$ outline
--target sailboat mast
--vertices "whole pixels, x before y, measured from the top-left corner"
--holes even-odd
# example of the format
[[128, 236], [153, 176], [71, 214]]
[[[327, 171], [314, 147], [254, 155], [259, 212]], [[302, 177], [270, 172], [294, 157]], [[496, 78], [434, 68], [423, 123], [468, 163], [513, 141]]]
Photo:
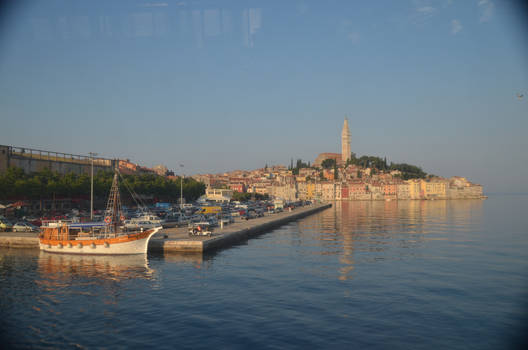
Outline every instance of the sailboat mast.
[[114, 176], [115, 188], [116, 186], [114, 193], [113, 192], [114, 198], [114, 199], [112, 211], [113, 216], [112, 219], [112, 223], [114, 227], [114, 232], [117, 232], [118, 218], [118, 206], [117, 208], [119, 198], [119, 194], [118, 185], [117, 180], [118, 182], [118, 178], [117, 171]]
[[117, 233], [117, 228], [121, 220], [122, 212], [121, 200], [120, 199], [118, 183], [118, 172], [116, 168], [114, 176], [112, 185], [105, 213], [105, 222], [108, 226], [106, 227], [113, 227], [113, 231]]
[[94, 160], [94, 156], [97, 156], [98, 154], [99, 153], [90, 152], [89, 153], [91, 160], [91, 181], [90, 208], [90, 221], [94, 222], [93, 221], [93, 172]]

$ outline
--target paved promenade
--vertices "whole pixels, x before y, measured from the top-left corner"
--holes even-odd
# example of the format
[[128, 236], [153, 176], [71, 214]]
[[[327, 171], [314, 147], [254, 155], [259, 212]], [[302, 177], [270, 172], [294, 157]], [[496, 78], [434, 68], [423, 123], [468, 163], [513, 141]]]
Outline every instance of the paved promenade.
[[38, 248], [39, 246], [38, 233], [30, 232], [0, 232], [0, 247], [23, 248]]
[[[187, 228], [178, 228], [164, 229], [161, 235], [155, 236], [151, 239], [149, 246], [149, 250], [156, 250], [168, 252], [203, 252], [226, 247], [235, 243], [269, 231], [287, 223], [315, 213], [331, 207], [331, 204], [317, 204], [298, 208], [290, 212], [286, 211], [281, 213], [266, 215], [262, 217], [249, 220], [244, 220], [237, 218], [235, 223], [228, 225], [223, 228], [217, 227], [214, 229], [211, 237], [189, 237]], [[163, 238], [164, 234], [168, 238]]]
[[[267, 214], [263, 217], [248, 220], [236, 219], [235, 223], [227, 225], [223, 228], [217, 227], [213, 230], [211, 237], [201, 236], [197, 236], [189, 237], [187, 227], [177, 228], [170, 228], [164, 229], [159, 233], [152, 237], [149, 243], [149, 251], [178, 252], [189, 252], [200, 253], [216, 249], [227, 247], [235, 243], [269, 231], [287, 223], [301, 218], [331, 207], [331, 204], [316, 204], [308, 206], [301, 207], [294, 210], [275, 214]], [[15, 248], [31, 248], [38, 249], [38, 233], [4, 232], [0, 232], [0, 246]]]

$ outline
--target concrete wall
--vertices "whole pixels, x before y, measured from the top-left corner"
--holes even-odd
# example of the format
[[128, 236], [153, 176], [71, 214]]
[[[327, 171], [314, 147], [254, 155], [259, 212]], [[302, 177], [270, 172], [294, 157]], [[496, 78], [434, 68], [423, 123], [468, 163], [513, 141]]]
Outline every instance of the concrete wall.
[[[33, 150], [27, 150], [0, 145], [0, 173], [4, 172], [11, 167], [17, 167], [23, 169], [25, 173], [30, 173], [40, 171], [46, 168], [59, 173], [64, 174], [72, 172], [79, 174], [90, 174], [91, 168], [91, 161], [88, 157], [79, 155], [70, 155], [52, 152]], [[101, 170], [108, 171], [113, 169], [116, 161], [108, 159], [96, 159], [94, 161], [94, 172]]]

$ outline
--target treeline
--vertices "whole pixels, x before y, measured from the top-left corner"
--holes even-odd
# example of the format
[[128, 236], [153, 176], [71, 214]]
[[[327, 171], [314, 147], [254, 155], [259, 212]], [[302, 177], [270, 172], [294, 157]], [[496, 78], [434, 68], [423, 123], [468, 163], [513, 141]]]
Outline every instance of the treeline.
[[[62, 174], [45, 169], [31, 174], [25, 174], [22, 169], [13, 167], [8, 169], [5, 173], [0, 174], [0, 199], [30, 199], [73, 198], [89, 198], [91, 183], [89, 175], [72, 173]], [[140, 195], [152, 196], [160, 200], [174, 202], [180, 198], [180, 180], [173, 181], [155, 174], [144, 174], [140, 175], [123, 175], [125, 181], [132, 190]], [[110, 172], [99, 171], [94, 176], [94, 197], [101, 199], [106, 199], [109, 193], [114, 173]], [[184, 178], [183, 183], [183, 195], [186, 201], [193, 201], [205, 193], [205, 184], [198, 182], [191, 178]], [[120, 189], [123, 199], [131, 199], [124, 183], [120, 180]]]
[[364, 168], [371, 168], [382, 171], [390, 171], [397, 170], [401, 172], [401, 178], [405, 180], [416, 178], [424, 178], [428, 175], [421, 168], [416, 166], [404, 163], [392, 163], [388, 164], [386, 158], [382, 158], [374, 156], [362, 156], [358, 159], [354, 153], [352, 153], [350, 158], [348, 159], [347, 164], [357, 165]]
[[311, 167], [310, 163], [311, 162], [305, 163], [300, 159], [298, 159], [294, 167], [293, 159], [292, 157], [290, 167], [289, 165], [288, 170], [291, 170], [293, 175], [297, 175], [299, 174], [299, 170], [303, 168], [309, 168]]

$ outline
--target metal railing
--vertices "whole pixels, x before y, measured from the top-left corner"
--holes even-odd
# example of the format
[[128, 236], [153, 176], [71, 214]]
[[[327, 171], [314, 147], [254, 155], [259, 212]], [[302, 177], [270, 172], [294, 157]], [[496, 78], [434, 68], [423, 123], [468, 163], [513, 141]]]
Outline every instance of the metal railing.
[[[10, 156], [15, 156], [40, 160], [63, 162], [72, 163], [83, 164], [87, 165], [91, 164], [91, 157], [89, 156], [72, 154], [57, 152], [26, 148], [10, 146], [9, 149]], [[94, 165], [99, 166], [111, 166], [113, 160], [105, 158], [93, 158]]]

